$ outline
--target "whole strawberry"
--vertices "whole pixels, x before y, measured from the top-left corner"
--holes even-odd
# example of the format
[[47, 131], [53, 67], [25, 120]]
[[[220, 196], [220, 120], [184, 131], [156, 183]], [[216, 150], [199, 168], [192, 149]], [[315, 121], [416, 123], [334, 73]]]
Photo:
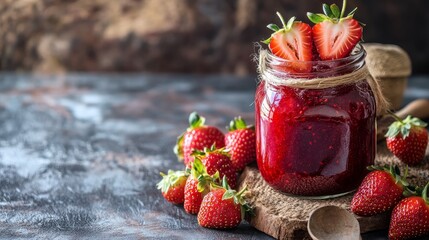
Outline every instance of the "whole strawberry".
[[392, 212], [390, 224], [389, 229], [389, 240], [398, 240], [409, 239], [422, 236], [429, 234], [429, 202], [427, 198], [427, 191], [429, 184], [423, 190], [422, 196], [414, 196], [406, 198], [399, 202], [393, 210]]
[[218, 172], [221, 179], [225, 176], [228, 182], [232, 188], [235, 188], [237, 184], [237, 174], [234, 167], [232, 162], [228, 153], [224, 148], [216, 149], [214, 145], [210, 148], [205, 148], [204, 151], [195, 151], [192, 155], [196, 158], [200, 159], [206, 168], [208, 175], [212, 175]]
[[252, 211], [245, 201], [242, 195], [246, 190], [245, 188], [238, 193], [234, 190], [229, 187], [227, 183], [226, 178], [223, 178], [223, 186], [213, 186], [211, 192], [206, 195], [203, 200], [201, 206], [200, 210], [198, 214], [198, 223], [203, 227], [209, 228], [224, 229], [233, 228], [238, 226], [243, 218], [246, 212]]
[[163, 178], [162, 179], [157, 185], [158, 189], [160, 189], [162, 193], [162, 194], [166, 200], [174, 204], [180, 204], [184, 202], [184, 197], [185, 185], [189, 175], [189, 173], [185, 171], [177, 171], [169, 170], [167, 175], [163, 173], [160, 173]]
[[202, 150], [206, 147], [210, 147], [214, 144], [220, 148], [225, 146], [224, 139], [224, 134], [217, 128], [212, 126], [208, 126], [204, 125], [205, 119], [206, 118], [199, 116], [196, 112], [192, 112], [189, 117], [189, 123], [190, 127], [184, 133], [179, 136], [175, 148], [174, 146], [174, 151], [180, 160], [184, 160], [184, 164], [189, 168], [191, 168], [190, 164], [193, 160], [191, 153], [195, 150]]
[[343, 0], [343, 5], [341, 11], [336, 4], [328, 5], [323, 3], [323, 10], [324, 14], [307, 13], [308, 18], [315, 24], [312, 29], [314, 43], [321, 59], [324, 60], [332, 60], [347, 57], [352, 51], [361, 39], [363, 30], [359, 22], [352, 17], [357, 9], [352, 10], [347, 16], [344, 16], [346, 7], [346, 0]]
[[208, 175], [204, 166], [199, 159], [195, 159], [191, 165], [192, 165], [191, 173], [186, 182], [184, 192], [185, 193], [184, 200], [184, 208], [186, 212], [192, 214], [196, 214], [199, 212], [200, 206], [204, 196], [209, 192], [209, 187], [212, 182], [219, 180], [219, 176], [220, 175], [216, 174], [212, 176]]
[[428, 142], [428, 131], [424, 128], [428, 125], [419, 119], [409, 115], [403, 121], [396, 116], [394, 116], [397, 120], [389, 126], [388, 132], [386, 134], [386, 140], [388, 149], [397, 157], [403, 162], [409, 165], [416, 165], [420, 163], [424, 158], [426, 149]]
[[236, 171], [242, 171], [246, 165], [256, 160], [256, 136], [255, 131], [253, 126], [247, 126], [245, 121], [239, 116], [230, 122], [229, 131], [225, 136], [225, 141], [226, 147], [229, 151], [230, 157], [232, 164]]
[[369, 168], [374, 171], [370, 172], [364, 179], [354, 196], [351, 203], [351, 211], [357, 215], [364, 216], [371, 216], [391, 210], [403, 197], [404, 192], [409, 193], [407, 188], [408, 184], [405, 180], [406, 174], [401, 178], [398, 166], [390, 166], [390, 168], [373, 166]]

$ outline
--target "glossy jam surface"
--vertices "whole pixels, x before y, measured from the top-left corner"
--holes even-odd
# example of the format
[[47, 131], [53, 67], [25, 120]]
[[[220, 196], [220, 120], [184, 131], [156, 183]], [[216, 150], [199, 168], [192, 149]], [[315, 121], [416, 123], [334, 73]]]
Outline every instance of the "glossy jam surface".
[[375, 107], [374, 97], [366, 81], [363, 80], [355, 84], [324, 89], [297, 89], [283, 86], [279, 87], [268, 85], [263, 81], [258, 87], [255, 98], [257, 142], [257, 163], [263, 178], [274, 188], [289, 194], [300, 196], [327, 196], [339, 194], [351, 191], [357, 188], [367, 172], [366, 167], [373, 164], [376, 150]]

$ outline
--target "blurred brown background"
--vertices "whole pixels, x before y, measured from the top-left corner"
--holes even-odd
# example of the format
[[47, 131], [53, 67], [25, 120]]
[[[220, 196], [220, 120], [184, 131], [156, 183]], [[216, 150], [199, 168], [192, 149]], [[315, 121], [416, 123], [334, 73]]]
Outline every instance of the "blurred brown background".
[[[254, 44], [272, 34], [264, 27], [271, 22], [279, 23], [274, 13], [279, 10], [287, 19], [294, 15], [307, 22], [306, 11], [321, 12], [322, 0], [178, 0], [6, 0], [2, 0], [0, 4], [0, 70], [48, 72], [81, 71], [129, 71], [199, 73], [230, 73], [242, 75], [255, 72], [255, 65], [251, 60], [251, 54], [255, 52]], [[429, 15], [425, 13], [429, 7], [429, 2], [422, 0], [349, 0], [348, 11], [352, 10], [355, 6], [360, 7], [355, 18], [367, 24], [364, 34], [365, 41], [397, 44], [405, 49], [411, 55], [414, 73], [429, 73]], [[341, 0], [331, 0], [327, 2], [341, 4]]]

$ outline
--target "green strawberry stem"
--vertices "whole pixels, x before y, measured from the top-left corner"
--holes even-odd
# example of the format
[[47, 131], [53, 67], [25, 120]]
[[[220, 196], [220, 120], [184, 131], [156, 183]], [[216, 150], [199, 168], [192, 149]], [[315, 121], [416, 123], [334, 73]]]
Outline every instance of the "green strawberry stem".
[[346, 8], [347, 0], [343, 0], [342, 11], [341, 9], [340, 19], [343, 18]]
[[247, 191], [247, 187], [245, 187], [241, 189], [237, 194], [238, 198], [239, 197], [243, 195], [243, 193]]
[[402, 118], [401, 120], [395, 113], [390, 110], [387, 110], [387, 111], [394, 119], [402, 124], [403, 124]]

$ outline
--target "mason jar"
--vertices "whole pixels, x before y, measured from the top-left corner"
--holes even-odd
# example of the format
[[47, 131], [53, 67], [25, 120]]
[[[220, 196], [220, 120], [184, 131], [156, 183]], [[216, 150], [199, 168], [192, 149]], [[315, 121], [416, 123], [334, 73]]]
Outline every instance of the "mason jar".
[[365, 50], [359, 44], [350, 56], [336, 60], [303, 62], [286, 60], [275, 56], [267, 51], [260, 58], [260, 80], [255, 97], [255, 104], [257, 144], [257, 164], [262, 176], [269, 185], [278, 190], [290, 195], [307, 198], [328, 198], [340, 196], [349, 193], [357, 188], [367, 173], [367, 166], [373, 165], [376, 152], [376, 100], [372, 89], [373, 85], [368, 80], [368, 72], [365, 65]]

